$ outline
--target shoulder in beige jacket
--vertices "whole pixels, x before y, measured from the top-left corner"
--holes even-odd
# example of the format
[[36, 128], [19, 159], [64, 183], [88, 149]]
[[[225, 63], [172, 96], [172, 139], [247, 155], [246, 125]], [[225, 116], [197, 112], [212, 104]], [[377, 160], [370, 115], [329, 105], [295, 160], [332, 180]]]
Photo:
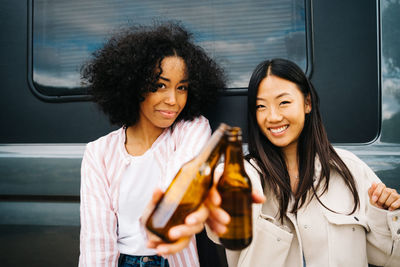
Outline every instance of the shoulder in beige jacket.
[[[400, 210], [391, 212], [374, 207], [370, 205], [367, 191], [373, 181], [377, 182], [381, 181], [366, 164], [350, 152], [336, 148], [338, 154], [350, 170], [355, 178], [360, 199], [360, 207], [355, 213], [348, 215], [353, 209], [353, 197], [341, 178], [336, 172], [332, 172], [328, 191], [321, 196], [320, 200], [329, 208], [337, 213], [332, 212], [323, 207], [315, 197], [306, 205], [299, 210], [297, 216], [288, 212], [283, 224], [278, 218], [278, 205], [274, 196], [265, 191], [266, 201], [262, 204], [253, 204], [253, 240], [249, 247], [240, 251], [226, 251], [229, 266], [252, 267], [263, 266], [287, 266], [292, 267], [303, 266], [303, 253], [307, 267], [335, 266], [367, 267], [368, 263], [380, 266], [400, 266]], [[246, 161], [245, 165], [246, 171], [252, 181], [253, 189], [262, 192], [262, 188], [259, 174], [253, 166]], [[217, 243], [219, 238], [207, 228], [209, 237]], [[316, 160], [316, 177], [319, 177], [320, 165]]]

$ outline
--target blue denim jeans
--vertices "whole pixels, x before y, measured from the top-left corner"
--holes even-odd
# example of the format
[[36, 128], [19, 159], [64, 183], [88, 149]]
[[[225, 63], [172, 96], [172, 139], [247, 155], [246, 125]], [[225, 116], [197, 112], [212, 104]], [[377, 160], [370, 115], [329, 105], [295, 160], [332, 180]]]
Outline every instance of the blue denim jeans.
[[155, 255], [149, 256], [133, 256], [124, 254], [120, 254], [120, 256], [118, 262], [118, 267], [169, 267], [168, 260], [160, 256]]

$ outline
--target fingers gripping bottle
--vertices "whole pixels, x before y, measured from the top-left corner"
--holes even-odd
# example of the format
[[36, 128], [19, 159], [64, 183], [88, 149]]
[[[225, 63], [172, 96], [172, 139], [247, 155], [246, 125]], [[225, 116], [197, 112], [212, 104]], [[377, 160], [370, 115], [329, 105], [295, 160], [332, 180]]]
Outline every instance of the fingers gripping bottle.
[[222, 199], [221, 207], [231, 216], [231, 222], [227, 225], [228, 231], [219, 236], [220, 241], [225, 248], [232, 250], [239, 250], [248, 246], [252, 240], [252, 190], [251, 183], [244, 169], [242, 146], [242, 138], [241, 129], [238, 127], [232, 127], [225, 132], [226, 144], [225, 160], [224, 171], [218, 183], [217, 187]]
[[215, 131], [198, 156], [183, 165], [165, 192], [163, 196], [158, 202], [148, 218], [145, 224], [148, 230], [158, 236], [166, 242], [172, 242], [168, 236], [168, 232], [171, 227], [184, 223], [186, 216], [197, 209], [203, 202], [213, 184], [213, 174], [214, 170], [223, 150], [224, 140], [223, 136], [225, 131], [229, 126], [225, 124], [221, 124], [217, 130]]

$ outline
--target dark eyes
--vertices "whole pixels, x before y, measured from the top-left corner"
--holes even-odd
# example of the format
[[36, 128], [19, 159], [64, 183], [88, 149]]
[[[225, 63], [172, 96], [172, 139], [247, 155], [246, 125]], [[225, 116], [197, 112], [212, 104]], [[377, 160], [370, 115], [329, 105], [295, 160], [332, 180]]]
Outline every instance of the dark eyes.
[[[292, 102], [288, 101], [282, 101], [278, 104], [281, 106], [284, 106], [289, 104]], [[258, 104], [257, 106], [256, 104], [256, 109], [262, 109], [266, 108], [266, 106], [262, 104]]]
[[266, 108], [265, 107], [265, 106], [261, 104], [257, 105], [256, 104], [256, 109]]
[[156, 89], [162, 89], [166, 87], [166, 85], [162, 83], [158, 83], [157, 85], [156, 83]]
[[178, 90], [180, 90], [184, 91], [188, 90], [188, 86], [184, 85], [180, 86], [179, 85]]
[[[163, 83], [158, 83], [154, 86], [156, 87], [152, 90], [150, 91], [155, 92], [160, 89], [164, 89], [168, 87]], [[184, 85], [182, 85], [177, 88], [177, 89], [181, 91], [186, 91], [188, 90], [188, 86]]]
[[165, 88], [165, 84], [161, 83], [156, 83], [158, 84], [154, 84], [156, 85], [149, 90], [154, 93], [158, 91], [158, 89], [162, 89]]

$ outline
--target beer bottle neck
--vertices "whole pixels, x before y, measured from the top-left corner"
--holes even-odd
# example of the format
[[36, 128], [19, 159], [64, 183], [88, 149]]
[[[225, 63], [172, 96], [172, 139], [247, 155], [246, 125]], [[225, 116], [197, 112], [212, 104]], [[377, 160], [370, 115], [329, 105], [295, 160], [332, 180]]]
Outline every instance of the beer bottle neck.
[[234, 165], [240, 166], [241, 169], [245, 168], [244, 167], [243, 161], [243, 157], [242, 142], [238, 139], [233, 140], [229, 140], [233, 138], [231, 137], [230, 137], [227, 142], [225, 157], [225, 166]]
[[200, 165], [206, 162], [210, 163], [215, 165], [217, 162], [221, 153], [220, 152], [221, 147], [223, 143], [223, 138], [225, 130], [229, 127], [227, 125], [222, 123], [218, 128], [213, 134], [202, 150], [199, 154], [195, 159], [196, 162]]

